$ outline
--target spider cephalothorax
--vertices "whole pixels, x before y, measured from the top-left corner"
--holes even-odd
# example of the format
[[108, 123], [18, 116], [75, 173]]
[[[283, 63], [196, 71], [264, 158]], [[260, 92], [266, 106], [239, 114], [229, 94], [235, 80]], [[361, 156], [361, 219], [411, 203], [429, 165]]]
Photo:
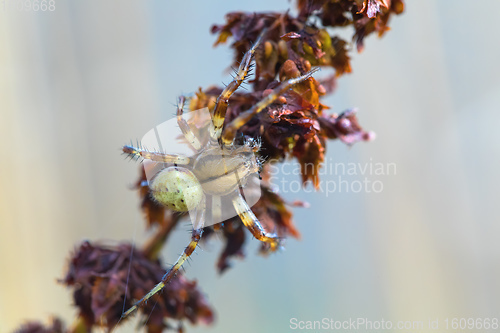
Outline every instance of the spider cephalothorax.
[[187, 258], [192, 254], [202, 235], [204, 226], [218, 223], [237, 215], [255, 238], [267, 244], [270, 250], [274, 251], [280, 247], [280, 240], [277, 235], [266, 232], [252, 211], [248, 202], [251, 195], [245, 189], [251, 180], [251, 176], [258, 174], [260, 167], [260, 160], [256, 155], [260, 147], [259, 140], [245, 139], [243, 145], [237, 146], [235, 142], [236, 132], [257, 114], [273, 103], [285, 92], [298, 83], [308, 79], [317, 70], [314, 69], [303, 75], [283, 81], [261, 100], [248, 110], [243, 112], [224, 126], [226, 114], [230, 97], [247, 77], [252, 59], [261, 38], [261, 36], [251, 49], [245, 53], [234, 80], [224, 89], [217, 99], [214, 109], [210, 112], [211, 120], [209, 124], [209, 140], [204, 144], [195, 136], [186, 120], [182, 117], [185, 98], [180, 96], [177, 112], [177, 122], [186, 140], [197, 152], [191, 157], [152, 151], [125, 145], [122, 150], [131, 156], [169, 165], [157, 173], [149, 182], [152, 195], [157, 202], [173, 210], [182, 212], [189, 211], [194, 227], [191, 241], [176, 262], [157, 285], [123, 315], [125, 317], [163, 288], [178, 271]]
[[240, 187], [245, 186], [247, 180], [250, 175], [259, 172], [259, 166], [253, 148], [247, 145], [233, 149], [223, 149], [217, 144], [210, 146], [197, 157], [194, 163], [193, 170], [201, 185], [205, 193], [212, 195], [227, 195], [233, 192]]

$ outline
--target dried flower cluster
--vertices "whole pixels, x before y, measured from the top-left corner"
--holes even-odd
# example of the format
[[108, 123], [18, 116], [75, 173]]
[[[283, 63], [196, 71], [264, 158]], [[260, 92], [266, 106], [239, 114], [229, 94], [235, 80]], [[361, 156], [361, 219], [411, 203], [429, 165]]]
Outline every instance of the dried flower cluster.
[[[298, 14], [282, 13], [253, 13], [235, 12], [227, 14], [225, 24], [212, 26], [212, 32], [218, 35], [215, 45], [231, 41], [235, 56], [233, 65], [237, 65], [243, 55], [255, 42], [258, 36], [264, 31], [263, 39], [255, 57], [255, 74], [248, 91], [240, 90], [231, 97], [226, 118], [227, 123], [257, 103], [282, 81], [303, 75], [314, 66], [331, 67], [334, 73], [321, 81], [311, 78], [303, 82], [281, 96], [278, 101], [256, 116], [242, 128], [237, 139], [243, 142], [246, 137], [259, 137], [262, 141], [261, 157], [267, 162], [262, 171], [263, 184], [261, 200], [251, 208], [265, 227], [278, 233], [280, 237], [300, 237], [299, 231], [295, 228], [289, 207], [300, 203], [287, 203], [268, 187], [269, 164], [282, 162], [285, 158], [295, 158], [300, 163], [303, 183], [311, 181], [317, 188], [319, 181], [319, 169], [324, 158], [327, 139], [338, 139], [349, 145], [359, 141], [369, 141], [374, 135], [362, 129], [357, 121], [355, 108], [338, 114], [327, 112], [328, 107], [320, 102], [320, 97], [333, 92], [338, 77], [351, 71], [349, 43], [331, 33], [333, 27], [354, 26], [353, 40], [359, 52], [364, 48], [364, 38], [375, 31], [380, 36], [388, 30], [388, 22], [391, 15], [401, 13], [404, 8], [403, 0], [297, 0]], [[93, 326], [113, 327], [119, 322], [124, 306], [128, 308], [133, 300], [142, 297], [160, 280], [166, 269], [159, 264], [158, 255], [171, 233], [183, 215], [169, 210], [151, 199], [149, 187], [145, 183], [146, 177], [143, 169], [137, 184], [147, 225], [156, 229], [156, 234], [140, 249], [133, 249], [132, 245], [124, 244], [112, 248], [85, 242], [74, 252], [64, 283], [73, 288], [73, 297], [80, 314], [80, 327], [89, 332]], [[211, 323], [214, 313], [194, 283], [179, 275], [153, 301], [141, 309], [148, 332], [160, 332], [166, 328], [173, 328], [169, 321], [186, 319], [192, 323]], [[221, 273], [229, 267], [231, 258], [244, 256], [245, 230], [238, 216], [220, 225], [205, 228], [205, 235], [214, 234], [218, 228], [225, 239], [225, 245], [216, 266]], [[200, 89], [189, 103], [190, 110], [196, 110], [205, 107], [212, 109], [223, 88], [211, 87], [204, 90]], [[25, 324], [18, 332], [64, 332], [63, 324], [56, 320], [51, 327], [45, 328], [38, 323]], [[265, 254], [268, 250], [263, 244], [261, 251]]]
[[[157, 261], [146, 257], [142, 252], [132, 248], [131, 244], [123, 244], [114, 248], [97, 246], [85, 241], [78, 249], [71, 261], [67, 275], [62, 283], [74, 288], [73, 297], [76, 306], [80, 309], [80, 315], [85, 321], [88, 327], [94, 324], [99, 324], [108, 328], [113, 328], [117, 323], [122, 313], [124, 307], [130, 307], [133, 300], [141, 297], [151, 289], [161, 278], [165, 271]], [[210, 324], [213, 320], [213, 313], [206, 300], [196, 286], [196, 282], [189, 281], [181, 275], [177, 275], [154, 300], [146, 305], [143, 310], [149, 317], [145, 324], [149, 332], [160, 332], [169, 325], [163, 319], [168, 318], [179, 320], [187, 319], [192, 323], [202, 322]]]

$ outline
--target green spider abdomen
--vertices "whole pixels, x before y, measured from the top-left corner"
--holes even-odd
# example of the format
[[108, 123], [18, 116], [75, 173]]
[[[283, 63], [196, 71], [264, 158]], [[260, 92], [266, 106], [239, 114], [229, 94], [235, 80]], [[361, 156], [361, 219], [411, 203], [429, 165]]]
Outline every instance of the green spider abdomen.
[[195, 175], [189, 170], [185, 168], [175, 166], [171, 166], [162, 170], [155, 176], [150, 185], [153, 198], [159, 203], [175, 211], [184, 212], [194, 209], [199, 205], [203, 197], [203, 190]]

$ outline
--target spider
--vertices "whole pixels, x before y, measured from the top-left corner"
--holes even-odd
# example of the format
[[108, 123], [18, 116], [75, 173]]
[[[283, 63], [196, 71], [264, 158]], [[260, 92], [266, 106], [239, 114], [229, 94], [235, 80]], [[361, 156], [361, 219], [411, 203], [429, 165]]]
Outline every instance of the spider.
[[152, 196], [158, 203], [178, 212], [193, 212], [193, 229], [190, 242], [175, 263], [165, 274], [159, 283], [122, 315], [123, 319], [143, 305], [172, 279], [194, 251], [202, 236], [206, 217], [206, 205], [209, 197], [212, 207], [212, 221], [221, 222], [221, 199], [228, 197], [235, 211], [245, 226], [256, 239], [267, 244], [272, 252], [280, 248], [280, 240], [276, 234], [266, 232], [250, 208], [241, 191], [250, 176], [259, 172], [261, 162], [254, 157], [260, 146], [257, 140], [247, 139], [241, 147], [234, 144], [237, 131], [257, 114], [275, 101], [285, 92], [295, 85], [309, 78], [319, 68], [314, 68], [304, 75], [284, 81], [270, 93], [248, 110], [242, 113], [224, 127], [224, 123], [230, 97], [244, 81], [249, 74], [253, 57], [262, 38], [262, 33], [255, 43], [244, 55], [234, 78], [219, 95], [213, 110], [210, 114], [211, 118], [209, 125], [209, 138], [206, 144], [202, 145], [183, 117], [185, 98], [180, 96], [177, 111], [177, 122], [186, 140], [197, 152], [193, 157], [152, 151], [128, 145], [123, 147], [123, 152], [133, 157], [141, 158], [155, 162], [173, 164], [158, 172], [149, 183]]

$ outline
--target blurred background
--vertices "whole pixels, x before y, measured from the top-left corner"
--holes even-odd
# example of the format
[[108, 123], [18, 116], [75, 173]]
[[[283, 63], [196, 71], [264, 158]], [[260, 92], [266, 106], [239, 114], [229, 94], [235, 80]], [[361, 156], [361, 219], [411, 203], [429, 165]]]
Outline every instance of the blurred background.
[[[364, 128], [377, 132], [377, 140], [348, 147], [337, 141], [328, 144], [328, 162], [396, 164], [396, 172], [383, 176], [368, 176], [383, 183], [382, 193], [283, 193], [288, 200], [308, 200], [311, 208], [294, 208], [295, 220], [303, 239], [289, 239], [285, 252], [265, 258], [256, 255], [257, 240], [250, 241], [245, 261], [234, 261], [234, 267], [220, 277], [214, 268], [221, 244], [213, 238], [186, 268], [186, 277], [195, 278], [217, 312], [217, 322], [211, 327], [188, 327], [188, 332], [290, 332], [290, 319], [309, 320], [357, 318], [422, 321], [450, 318], [494, 318], [500, 314], [500, 225], [496, 201], [499, 197], [500, 115], [500, 49], [496, 36], [499, 2], [441, 1], [407, 1], [406, 12], [390, 21], [391, 30], [381, 39], [370, 35], [363, 54], [354, 54], [353, 73], [340, 79], [336, 93], [323, 101], [336, 113], [353, 106], [359, 107], [358, 117]], [[129, 0], [72, 2], [56, 0], [55, 12], [22, 12], [0, 9], [0, 133], [2, 146], [0, 169], [0, 332], [10, 332], [28, 319], [45, 321], [54, 314], [71, 323], [77, 311], [71, 306], [71, 292], [58, 284], [71, 251], [84, 239], [116, 242], [125, 239], [139, 244], [147, 239], [136, 193], [129, 188], [138, 175], [138, 164], [124, 160], [119, 151], [122, 144], [139, 138], [151, 128], [173, 116], [177, 95], [230, 80], [227, 71], [233, 52], [225, 45], [212, 49], [215, 37], [208, 32], [212, 24], [221, 22], [228, 11], [285, 10], [294, 6], [287, 1], [138, 2]], [[163, 251], [165, 262], [172, 262], [187, 242], [187, 225], [181, 225]], [[133, 332], [136, 324], [132, 322], [116, 332]], [[337, 180], [337, 175], [325, 173], [321, 180]], [[258, 294], [249, 285], [259, 285]]]

